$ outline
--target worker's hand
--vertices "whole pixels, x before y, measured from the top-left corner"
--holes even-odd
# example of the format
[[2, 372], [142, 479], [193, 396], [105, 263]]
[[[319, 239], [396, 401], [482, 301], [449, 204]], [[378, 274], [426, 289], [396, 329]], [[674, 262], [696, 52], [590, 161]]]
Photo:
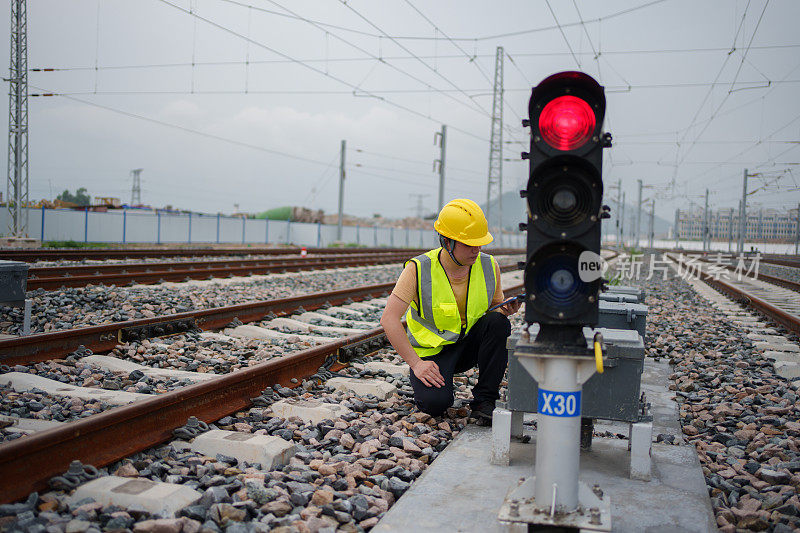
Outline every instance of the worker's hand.
[[506, 316], [510, 316], [516, 313], [520, 309], [521, 305], [521, 301], [515, 298], [514, 300], [501, 307], [500, 309]]
[[438, 366], [434, 361], [426, 361], [421, 359], [411, 368], [417, 378], [428, 387], [434, 387], [439, 388], [445, 385], [444, 379], [440, 373]]

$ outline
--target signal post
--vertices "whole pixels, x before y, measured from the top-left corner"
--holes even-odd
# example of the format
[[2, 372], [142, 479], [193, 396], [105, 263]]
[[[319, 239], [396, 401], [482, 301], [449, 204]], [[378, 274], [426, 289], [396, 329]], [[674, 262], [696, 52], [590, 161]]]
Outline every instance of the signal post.
[[507, 524], [526, 528], [531, 525], [606, 531], [611, 529], [609, 500], [598, 486], [590, 488], [578, 482], [582, 385], [596, 372], [603, 372], [602, 339], [599, 335], [587, 340], [583, 328], [597, 326], [599, 313], [599, 296], [604, 263], [600, 255], [601, 233], [600, 220], [609, 216], [608, 207], [603, 205], [602, 150], [611, 145], [611, 135], [602, 131], [605, 108], [604, 89], [592, 77], [580, 72], [562, 72], [548, 77], [533, 89], [529, 104], [529, 119], [522, 124], [531, 128], [530, 152], [522, 154], [530, 161], [528, 187], [520, 193], [528, 203], [528, 221], [520, 227], [527, 230], [527, 259], [524, 273], [526, 293], [525, 327], [512, 355], [538, 383], [535, 476], [527, 479], [509, 494], [500, 510], [499, 519]]

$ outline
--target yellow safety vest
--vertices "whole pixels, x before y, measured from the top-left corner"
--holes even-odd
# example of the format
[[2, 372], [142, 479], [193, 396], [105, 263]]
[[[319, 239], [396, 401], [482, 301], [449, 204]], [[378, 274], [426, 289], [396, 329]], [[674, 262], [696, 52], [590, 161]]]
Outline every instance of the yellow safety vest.
[[454, 343], [461, 339], [484, 314], [493, 299], [496, 286], [495, 269], [495, 261], [492, 256], [482, 253], [471, 267], [469, 272], [466, 307], [466, 327], [462, 330], [461, 318], [455, 296], [445, 271], [439, 260], [439, 254], [442, 248], [438, 248], [409, 260], [416, 264], [419, 307], [412, 301], [406, 314], [407, 334], [411, 344], [418, 355], [422, 358], [438, 354], [445, 345]]

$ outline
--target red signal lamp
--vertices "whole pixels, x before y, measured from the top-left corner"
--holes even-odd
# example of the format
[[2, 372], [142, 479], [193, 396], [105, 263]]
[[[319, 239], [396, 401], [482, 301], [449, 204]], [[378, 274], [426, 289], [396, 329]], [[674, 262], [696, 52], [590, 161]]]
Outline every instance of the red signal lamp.
[[585, 145], [592, 136], [596, 125], [596, 119], [595, 114], [590, 105], [583, 99], [569, 95], [563, 95], [550, 100], [544, 107], [539, 117], [538, 126], [543, 140], [552, 147], [564, 151], [575, 150]]

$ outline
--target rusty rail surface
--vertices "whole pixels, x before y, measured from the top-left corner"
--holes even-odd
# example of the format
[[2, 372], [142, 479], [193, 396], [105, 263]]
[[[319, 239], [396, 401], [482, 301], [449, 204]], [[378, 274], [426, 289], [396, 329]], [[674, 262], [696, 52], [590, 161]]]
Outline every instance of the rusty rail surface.
[[255, 266], [301, 262], [329, 262], [346, 259], [357, 259], [377, 256], [410, 257], [409, 252], [375, 252], [373, 253], [324, 254], [309, 254], [304, 257], [294, 255], [262, 256], [253, 258], [233, 259], [220, 258], [176, 261], [162, 261], [127, 263], [115, 262], [102, 262], [91, 264], [76, 264], [49, 266], [31, 266], [29, 270], [29, 277], [63, 277], [96, 274], [150, 272], [154, 270], [195, 269], [201, 269], [217, 267], [230, 267], [251, 265]]
[[[243, 247], [237, 248], [120, 248], [98, 249], [10, 249], [0, 250], [0, 259], [30, 262], [41, 261], [66, 260], [102, 260], [148, 258], [217, 256], [246, 255], [299, 255], [302, 247], [292, 247], [272, 248], [264, 246]], [[312, 255], [404, 252], [412, 254], [427, 251], [422, 249], [380, 248], [325, 248], [307, 247], [307, 253]]]
[[[251, 399], [273, 384], [292, 386], [291, 378], [302, 379], [315, 373], [328, 358], [354, 344], [383, 335], [383, 328], [377, 328], [363, 333], [335, 340], [330, 343], [277, 358], [210, 380], [109, 410], [92, 416], [0, 445], [0, 471], [4, 474], [0, 485], [0, 502], [9, 502], [26, 497], [32, 491], [46, 489], [48, 479], [65, 471], [72, 460], [79, 460], [85, 464], [101, 467], [171, 439], [173, 430], [185, 424], [191, 415], [205, 422], [211, 422], [251, 405]], [[518, 294], [525, 289], [521, 283], [504, 289], [508, 296]]]
[[[138, 319], [18, 337], [11, 339], [0, 340], [0, 365], [28, 364], [63, 357], [83, 346], [96, 353], [110, 350], [122, 342], [179, 333], [198, 328], [204, 330], [219, 329], [238, 319], [244, 323], [256, 321], [270, 314], [281, 315], [289, 314], [301, 308], [308, 310], [318, 309], [326, 305], [339, 305], [350, 299], [360, 299], [387, 293], [394, 287], [393, 282], [278, 299], [258, 301], [235, 305], [160, 316], [152, 318]], [[504, 272], [517, 269], [518, 265], [506, 265], [499, 268]]]
[[292, 378], [303, 378], [314, 374], [327, 358], [344, 346], [382, 334], [382, 327], [357, 335], [267, 361], [220, 377], [116, 408], [73, 422], [0, 445], [0, 470], [4, 474], [0, 485], [0, 501], [7, 502], [26, 497], [31, 491], [47, 489], [47, 480], [67, 470], [70, 462], [76, 459], [99, 468], [129, 455], [169, 440], [174, 429], [183, 425], [191, 415], [208, 423], [251, 405], [251, 398], [258, 396], [264, 389], [278, 383], [288, 387]]
[[293, 272], [317, 269], [326, 269], [384, 264], [403, 261], [413, 257], [407, 253], [377, 253], [373, 254], [354, 254], [350, 257], [337, 255], [323, 256], [301, 259], [254, 259], [234, 261], [226, 261], [147, 263], [104, 265], [89, 265], [50, 267], [33, 267], [28, 270], [27, 290], [41, 289], [54, 290], [64, 287], [80, 287], [92, 284], [121, 285], [137, 283], [142, 284], [153, 284], [167, 281], [180, 282], [189, 279], [203, 279], [273, 273], [278, 272]]
[[775, 258], [767, 257], [761, 259], [761, 262], [771, 264], [790, 267], [796, 268], [800, 268], [800, 261], [787, 259], [781, 259]]
[[[66, 260], [97, 260], [143, 258], [248, 255], [299, 255], [301, 247], [272, 248], [264, 246], [244, 246], [237, 248], [137, 248], [89, 249], [8, 249], [0, 250], [0, 259], [30, 262], [41, 261]], [[428, 251], [428, 248], [327, 248], [307, 247], [307, 253], [313, 254], [384, 253], [388, 252], [407, 253], [414, 255]], [[524, 253], [524, 249], [510, 248], [486, 248], [486, 252], [496, 255]]]
[[[756, 279], [771, 283], [792, 290], [796, 292], [800, 292], [800, 283], [778, 277], [765, 274], [759, 272]], [[731, 271], [736, 271], [735, 267], [731, 265], [720, 265]], [[701, 258], [701, 261], [714, 264], [708, 258]]]
[[0, 341], [0, 365], [28, 364], [62, 357], [76, 350], [82, 345], [96, 353], [110, 350], [122, 342], [183, 332], [197, 328], [205, 330], [222, 328], [237, 319], [244, 323], [257, 321], [271, 313], [278, 315], [292, 313], [301, 307], [306, 310], [319, 309], [327, 304], [340, 305], [350, 299], [360, 299], [385, 293], [393, 289], [394, 283], [384, 283], [293, 297], [252, 302], [230, 306], [193, 311], [162, 316], [45, 333], [34, 334]]
[[[700, 275], [702, 280], [713, 287], [730, 296], [735, 300], [757, 311], [785, 327], [796, 334], [800, 334], [800, 318], [799, 318], [772, 304], [733, 285], [722, 280], [716, 279], [713, 276], [701, 271]], [[686, 264], [674, 256], [669, 256], [675, 261], [680, 264]]]

